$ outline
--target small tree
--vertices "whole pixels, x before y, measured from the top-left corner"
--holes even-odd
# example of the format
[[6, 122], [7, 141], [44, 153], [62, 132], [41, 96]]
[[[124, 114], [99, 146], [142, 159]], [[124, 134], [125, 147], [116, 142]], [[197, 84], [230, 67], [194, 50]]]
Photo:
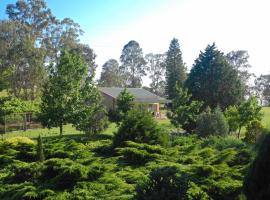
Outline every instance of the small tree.
[[43, 162], [45, 159], [43, 148], [43, 144], [41, 136], [39, 134], [39, 136], [37, 140], [37, 150], [36, 148], [37, 154], [37, 160], [41, 162]]
[[267, 134], [261, 144], [259, 148], [259, 150], [255, 159], [250, 167], [250, 168], [244, 181], [244, 193], [246, 194], [247, 200], [263, 200], [270, 199], [270, 193], [269, 189], [270, 181], [270, 161], [269, 157], [270, 153], [270, 135], [268, 134]]
[[262, 134], [263, 130], [263, 127], [260, 121], [256, 120], [255, 120], [251, 122], [247, 125], [247, 126], [244, 140], [249, 143], [254, 143], [252, 144], [256, 143], [256, 142], [261, 134]]
[[107, 124], [107, 120], [104, 106], [101, 103], [101, 98], [100, 94], [98, 90], [94, 84], [93, 79], [92, 77], [88, 77], [85, 82], [83, 87], [81, 88], [79, 97], [78, 98], [77, 103], [74, 110], [72, 118], [72, 122], [76, 128], [77, 129], [85, 132], [87, 135], [96, 134], [105, 128]]
[[227, 122], [223, 114], [220, 109], [221, 108], [216, 108], [213, 113], [209, 107], [207, 110], [199, 115], [197, 122], [197, 132], [200, 136], [204, 137], [210, 135], [217, 135], [222, 136], [227, 134], [229, 129], [228, 123]]
[[254, 120], [258, 120], [260, 121], [262, 117], [262, 113], [260, 112], [262, 107], [258, 105], [258, 102], [256, 98], [254, 97], [250, 97], [247, 101], [239, 105], [241, 106], [238, 107], [239, 117], [240, 115], [239, 121], [238, 138], [240, 138], [240, 134], [242, 127], [243, 127], [249, 124], [250, 122]]
[[239, 115], [238, 108], [235, 106], [229, 106], [225, 111], [224, 113], [228, 123], [229, 127], [229, 133], [234, 132], [238, 129], [239, 125], [240, 116]]
[[225, 111], [225, 115], [228, 121], [230, 127], [230, 131], [234, 131], [238, 130], [237, 137], [240, 138], [240, 135], [242, 128], [246, 126], [255, 120], [261, 121], [262, 115], [261, 110], [261, 106], [258, 105], [258, 102], [256, 98], [254, 97], [250, 97], [248, 100], [242, 103], [237, 107], [236, 106], [230, 107]]
[[113, 143], [115, 147], [119, 147], [124, 146], [126, 141], [133, 141], [138, 143], [159, 144], [166, 144], [168, 141], [168, 137], [166, 133], [162, 132], [160, 128], [158, 127], [157, 123], [149, 112], [145, 111], [134, 110], [130, 110], [127, 115], [123, 120], [118, 130], [115, 134], [113, 141]]
[[203, 103], [198, 101], [193, 101], [191, 100], [191, 96], [186, 89], [182, 89], [181, 87], [177, 87], [176, 91], [176, 95], [172, 102], [171, 112], [168, 113], [168, 117], [169, 117], [173, 125], [174, 125], [179, 128], [183, 128], [185, 130], [189, 132], [191, 132], [196, 129], [196, 124], [197, 118], [201, 111]]
[[117, 98], [116, 106], [117, 104], [117, 106], [115, 110], [111, 110], [109, 113], [110, 120], [117, 123], [121, 122], [126, 115], [127, 115], [128, 111], [130, 111], [133, 107], [134, 96], [129, 93], [126, 88], [122, 91], [121, 91]]
[[75, 53], [71, 53], [65, 50], [61, 54], [59, 63], [55, 66], [51, 65], [49, 67], [49, 76], [47, 81], [44, 86], [43, 91], [41, 106], [41, 113], [40, 117], [41, 123], [45, 126], [49, 128], [56, 127], [60, 127], [60, 136], [63, 132], [63, 125], [70, 121], [74, 108], [76, 104], [76, 100], [79, 95], [81, 84], [83, 80], [87, 74], [87, 66], [84, 62], [81, 56]]

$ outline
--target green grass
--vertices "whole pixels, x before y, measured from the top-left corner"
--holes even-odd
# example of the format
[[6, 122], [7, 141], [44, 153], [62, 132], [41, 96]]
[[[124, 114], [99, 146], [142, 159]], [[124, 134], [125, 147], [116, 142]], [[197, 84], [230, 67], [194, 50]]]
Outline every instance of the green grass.
[[[6, 134], [2, 137], [7, 138], [19, 136], [26, 136], [30, 138], [36, 138], [40, 135], [43, 137], [48, 137], [59, 136], [59, 128], [55, 128], [49, 129], [46, 128], [42, 129], [35, 129], [24, 131], [15, 131]], [[263, 126], [270, 129], [270, 107], [263, 107], [262, 111], [264, 115], [262, 121]], [[166, 130], [171, 132], [175, 130], [175, 127], [171, 124], [169, 119], [158, 119], [157, 121], [160, 127], [165, 129]], [[67, 136], [84, 134], [83, 133], [83, 132], [77, 130], [71, 125], [65, 125], [63, 131], [63, 135]], [[111, 123], [107, 129], [102, 132], [102, 134], [107, 135], [112, 135], [117, 130], [117, 126], [115, 123]], [[244, 134], [244, 130], [243, 128], [241, 136], [242, 135]]]
[[[19, 136], [23, 136], [31, 138], [36, 138], [40, 135], [43, 137], [48, 137], [59, 136], [59, 128], [55, 128], [49, 129], [45, 128], [42, 128], [38, 129], [34, 129], [23, 131], [15, 131], [7, 133], [3, 135], [3, 138], [7, 138]], [[63, 134], [64, 136], [79, 135], [84, 133], [82, 132], [77, 130], [71, 125], [65, 125], [63, 129]], [[170, 131], [174, 129], [173, 125], [172, 125], [168, 119], [163, 119], [165, 120], [157, 120], [159, 126], [165, 129]], [[115, 132], [117, 131], [117, 126], [115, 123], [111, 123], [108, 128], [104, 130], [101, 134], [106, 135], [111, 135]]]
[[5, 91], [0, 91], [0, 97], [4, 97], [8, 96], [8, 95], [7, 91], [3, 90]]
[[264, 116], [263, 117], [262, 122], [263, 126], [269, 129], [270, 129], [270, 107], [263, 107], [262, 111]]

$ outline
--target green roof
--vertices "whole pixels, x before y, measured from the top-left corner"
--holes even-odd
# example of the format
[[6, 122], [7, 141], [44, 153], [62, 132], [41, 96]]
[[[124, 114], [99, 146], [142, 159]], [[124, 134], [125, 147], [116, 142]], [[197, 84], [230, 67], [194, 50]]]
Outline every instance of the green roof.
[[[135, 100], [134, 100], [135, 102], [144, 103], [164, 103], [168, 101], [164, 98], [158, 96], [142, 88], [126, 88], [128, 92], [134, 96]], [[103, 93], [116, 99], [120, 93], [120, 92], [124, 90], [124, 88], [106, 87], [99, 87], [99, 90]]]

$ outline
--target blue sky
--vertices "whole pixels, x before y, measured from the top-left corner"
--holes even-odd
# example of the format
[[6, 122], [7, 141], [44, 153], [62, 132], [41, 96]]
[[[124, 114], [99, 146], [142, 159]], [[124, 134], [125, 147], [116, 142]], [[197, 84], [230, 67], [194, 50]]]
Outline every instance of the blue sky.
[[[209, 43], [216, 42], [218, 48], [226, 53], [232, 50], [248, 50], [252, 67], [251, 71], [259, 75], [262, 73], [270, 73], [270, 68], [268, 62], [270, 55], [270, 29], [269, 24], [270, 14], [269, 9], [270, 2], [267, 0], [156, 0], [47, 0], [48, 7], [52, 10], [53, 14], [59, 18], [70, 17], [76, 22], [80, 24], [85, 33], [81, 39], [83, 43], [89, 44], [94, 50], [97, 55], [96, 61], [99, 66], [97, 73], [98, 78], [102, 64], [111, 58], [119, 59], [123, 47], [128, 41], [133, 39], [139, 42], [145, 53], [162, 53], [167, 51], [170, 41], [174, 37], [179, 39], [184, 61], [186, 62], [189, 69], [198, 55]], [[13, 0], [0, 0], [0, 19], [4, 17], [6, 4], [17, 2]]]

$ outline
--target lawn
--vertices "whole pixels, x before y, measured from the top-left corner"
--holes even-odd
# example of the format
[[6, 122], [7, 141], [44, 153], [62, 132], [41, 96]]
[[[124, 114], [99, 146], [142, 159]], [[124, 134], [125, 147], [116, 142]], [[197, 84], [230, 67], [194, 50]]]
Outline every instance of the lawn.
[[[36, 138], [40, 135], [43, 137], [48, 137], [59, 136], [59, 128], [55, 128], [49, 129], [45, 128], [43, 129], [35, 129], [24, 131], [16, 131], [8, 133], [3, 136], [4, 138], [8, 138], [18, 136], [26, 136], [30, 138]], [[264, 116], [263, 115], [262, 123], [266, 128], [270, 128], [270, 107], [263, 107], [262, 112]], [[170, 132], [174, 130], [175, 130], [174, 126], [171, 124], [169, 119], [161, 119], [157, 121], [159, 125], [159, 126]], [[65, 125], [63, 131], [63, 135], [76, 135], [83, 134], [83, 132], [77, 130], [71, 125]], [[111, 123], [108, 128], [101, 133], [106, 135], [110, 134], [113, 134], [117, 129], [117, 127], [115, 123]]]

